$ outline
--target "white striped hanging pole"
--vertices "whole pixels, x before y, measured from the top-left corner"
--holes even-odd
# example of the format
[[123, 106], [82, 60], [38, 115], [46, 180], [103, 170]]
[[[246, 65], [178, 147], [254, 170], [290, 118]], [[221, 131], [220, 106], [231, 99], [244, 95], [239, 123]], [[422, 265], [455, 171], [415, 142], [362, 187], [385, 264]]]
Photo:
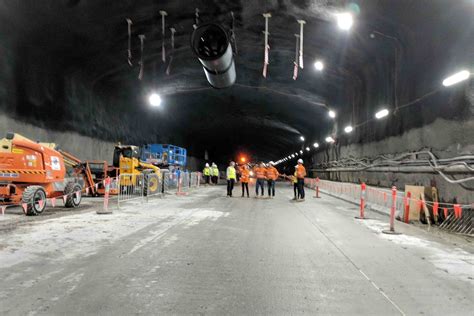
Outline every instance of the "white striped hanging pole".
[[128, 58], [128, 63], [131, 67], [132, 65], [132, 61], [131, 43], [131, 28], [132, 24], [133, 24], [131, 19], [127, 18], [126, 21], [128, 25], [128, 48], [127, 52]]
[[143, 79], [144, 69], [144, 58], [143, 54], [144, 50], [144, 42], [145, 38], [146, 38], [144, 34], [143, 34], [138, 35], [138, 36], [140, 40], [141, 50], [141, 55], [139, 65], [140, 63], [140, 69], [138, 79], [141, 80]]
[[159, 12], [161, 16], [162, 24], [162, 60], [164, 64], [166, 61], [165, 43], [165, 17], [167, 16], [167, 12], [162, 10], [159, 11]]
[[171, 54], [169, 59], [169, 63], [167, 68], [166, 70], [166, 74], [169, 75], [170, 73], [172, 63], [173, 59], [174, 51], [175, 48], [174, 35], [176, 31], [176, 29], [172, 27], [171, 29], [170, 27], [171, 37]]
[[305, 23], [307, 23], [303, 20], [297, 20], [297, 21], [300, 25], [300, 48], [299, 65], [302, 70], [303, 68], [303, 29]]
[[195, 23], [193, 24], [193, 28], [196, 29], [199, 23], [199, 9], [197, 8], [195, 8]]
[[298, 75], [298, 70], [299, 64], [298, 66], [299, 54], [299, 39], [300, 35], [296, 34], [294, 34], [296, 39], [295, 57], [294, 63], [293, 80], [296, 80]]
[[265, 37], [265, 47], [264, 60], [263, 73], [262, 73], [264, 78], [266, 78], [267, 74], [267, 70], [269, 62], [269, 51], [270, 47], [268, 43], [268, 38], [269, 34], [268, 30], [269, 26], [268, 24], [268, 20], [271, 16], [271, 14], [269, 13], [263, 13], [263, 17], [265, 18], [265, 29], [264, 33]]

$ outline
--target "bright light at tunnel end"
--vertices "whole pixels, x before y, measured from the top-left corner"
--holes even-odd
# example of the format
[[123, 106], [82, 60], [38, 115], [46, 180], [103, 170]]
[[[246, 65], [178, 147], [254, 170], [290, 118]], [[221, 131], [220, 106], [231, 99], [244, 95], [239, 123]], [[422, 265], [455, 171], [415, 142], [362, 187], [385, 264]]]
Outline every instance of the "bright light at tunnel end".
[[331, 118], [335, 118], [336, 117], [336, 113], [332, 110], [331, 109], [328, 113], [329, 117]]
[[153, 93], [149, 96], [148, 100], [150, 105], [156, 107], [160, 106], [162, 101], [161, 97], [157, 93]]
[[470, 75], [470, 73], [468, 70], [464, 70], [450, 76], [443, 80], [442, 84], [446, 87], [453, 85], [465, 80], [469, 79]]
[[328, 143], [334, 143], [335, 142], [334, 138], [330, 137], [332, 136], [327, 136], [329, 137], [326, 137], [325, 141]]
[[389, 112], [389, 110], [387, 109], [383, 109], [379, 111], [375, 114], [375, 118], [378, 119], [380, 119], [384, 117], [388, 116]]

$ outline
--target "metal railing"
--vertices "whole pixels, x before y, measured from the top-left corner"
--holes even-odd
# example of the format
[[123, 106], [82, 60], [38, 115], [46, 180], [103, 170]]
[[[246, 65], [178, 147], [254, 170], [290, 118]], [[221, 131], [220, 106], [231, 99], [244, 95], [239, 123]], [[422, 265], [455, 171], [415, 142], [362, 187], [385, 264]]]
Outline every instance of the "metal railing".
[[118, 208], [120, 208], [120, 204], [127, 201], [136, 200], [142, 200], [143, 202], [145, 183], [145, 175], [142, 173], [138, 174], [122, 174], [119, 176], [118, 187]]

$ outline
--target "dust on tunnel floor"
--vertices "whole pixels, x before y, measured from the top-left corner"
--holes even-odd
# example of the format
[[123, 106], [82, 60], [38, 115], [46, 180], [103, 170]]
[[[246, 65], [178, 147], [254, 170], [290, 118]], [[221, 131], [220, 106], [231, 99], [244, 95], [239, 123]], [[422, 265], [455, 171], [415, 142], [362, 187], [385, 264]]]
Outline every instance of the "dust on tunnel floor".
[[134, 203], [111, 215], [99, 216], [94, 213], [78, 214], [40, 222], [0, 235], [0, 313], [9, 315], [24, 314], [135, 314], [303, 314], [398, 315], [402, 314], [453, 315], [469, 315], [473, 307], [474, 277], [472, 252], [452, 247], [419, 235], [414, 229], [400, 236], [389, 236], [379, 233], [386, 224], [383, 218], [364, 221], [354, 220], [355, 206], [327, 196], [315, 200], [308, 194], [305, 202], [290, 202], [294, 192], [288, 185], [279, 184], [275, 199], [240, 198], [240, 187], [234, 190], [235, 198], [226, 198], [225, 186], [205, 187], [179, 198], [170, 197], [145, 204]]

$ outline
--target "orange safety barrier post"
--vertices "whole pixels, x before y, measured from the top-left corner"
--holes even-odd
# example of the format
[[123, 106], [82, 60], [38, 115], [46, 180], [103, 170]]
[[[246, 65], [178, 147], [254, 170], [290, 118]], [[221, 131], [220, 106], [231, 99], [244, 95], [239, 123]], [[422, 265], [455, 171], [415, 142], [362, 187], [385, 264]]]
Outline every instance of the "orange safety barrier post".
[[396, 186], [393, 186], [392, 189], [392, 205], [390, 211], [390, 225], [389, 230], [383, 230], [382, 232], [386, 234], [401, 234], [397, 232], [396, 233], [394, 226], [395, 218], [396, 206], [397, 194], [397, 190]]
[[411, 192], [409, 190], [406, 195], [405, 202], [405, 206], [404, 221], [405, 223], [409, 223], [409, 212], [411, 196]]
[[320, 198], [319, 193], [319, 182], [320, 180], [318, 176], [315, 180], [315, 194], [314, 198]]
[[104, 180], [105, 189], [104, 200], [103, 209], [101, 210], [97, 210], [96, 213], [99, 214], [111, 214], [113, 210], [109, 210], [108, 206], [110, 193], [109, 195], [110, 189], [111, 179], [112, 178], [108, 177]]
[[360, 212], [359, 216], [357, 216], [354, 218], [361, 219], [366, 219], [365, 216], [364, 211], [365, 213], [365, 208], [366, 190], [366, 185], [365, 183], [361, 183], [361, 187], [360, 204]]
[[179, 172], [177, 182], [177, 190], [176, 195], [188, 195], [186, 194], [188, 193], [181, 191], [182, 181], [181, 172]]

